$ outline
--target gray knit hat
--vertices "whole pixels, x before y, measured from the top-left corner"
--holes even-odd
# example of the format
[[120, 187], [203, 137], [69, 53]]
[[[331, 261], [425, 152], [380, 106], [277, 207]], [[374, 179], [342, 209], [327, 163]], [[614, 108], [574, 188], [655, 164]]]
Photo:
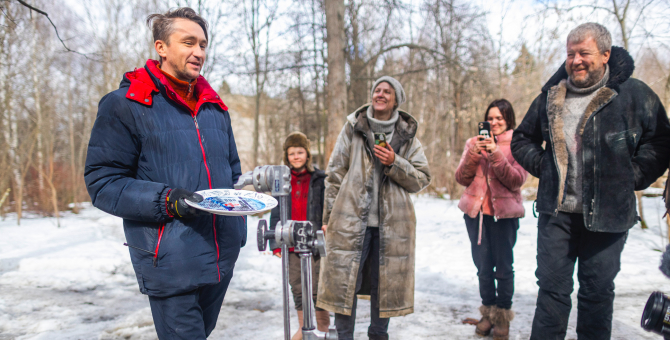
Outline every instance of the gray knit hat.
[[371, 89], [371, 99], [377, 86], [382, 82], [386, 82], [390, 84], [394, 88], [397, 104], [399, 106], [403, 104], [406, 100], [405, 92], [402, 86], [399, 81], [392, 77], [388, 76], [383, 76], [376, 80]]

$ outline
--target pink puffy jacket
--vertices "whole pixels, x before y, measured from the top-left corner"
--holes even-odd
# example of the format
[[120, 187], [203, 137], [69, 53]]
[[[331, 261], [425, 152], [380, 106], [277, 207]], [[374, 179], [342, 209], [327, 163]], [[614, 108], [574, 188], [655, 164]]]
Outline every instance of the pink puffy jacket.
[[507, 218], [523, 218], [525, 211], [523, 205], [520, 188], [526, 180], [528, 174], [514, 159], [511, 153], [510, 146], [513, 130], [509, 130], [497, 136], [498, 149], [492, 153], [483, 152], [479, 154], [475, 152], [476, 137], [468, 139], [461, 159], [455, 174], [456, 180], [459, 184], [467, 187], [460, 200], [458, 207], [471, 218], [475, 218], [479, 212], [487, 192], [487, 185], [490, 186], [494, 212], [496, 219]]

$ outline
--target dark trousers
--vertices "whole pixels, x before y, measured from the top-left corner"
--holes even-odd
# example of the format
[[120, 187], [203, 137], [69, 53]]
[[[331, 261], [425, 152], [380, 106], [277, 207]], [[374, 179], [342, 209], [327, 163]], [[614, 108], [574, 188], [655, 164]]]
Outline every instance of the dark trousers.
[[[370, 285], [371, 291], [371, 324], [368, 329], [368, 336], [375, 336], [388, 337], [388, 332], [389, 318], [379, 318], [379, 311], [378, 293], [379, 273], [379, 253], [380, 249], [379, 240], [379, 229], [374, 227], [367, 227], [363, 245], [362, 255], [357, 278], [356, 293], [361, 289], [363, 277], [363, 269], [365, 261], [369, 256], [370, 260], [369, 264], [371, 272], [370, 275], [371, 281]], [[338, 340], [353, 340], [353, 336], [356, 317], [357, 297], [354, 297], [351, 316], [335, 313], [335, 323], [338, 333]]]
[[568, 321], [571, 308], [571, 294], [574, 286], [573, 277], [575, 263], [579, 260], [577, 277], [579, 282], [578, 299], [577, 334], [579, 339], [610, 339], [611, 335], [614, 292], [614, 279], [620, 269], [620, 258], [628, 232], [618, 233], [592, 232], [585, 229], [583, 214], [557, 212], [556, 216], [541, 214], [538, 223], [537, 267], [536, 274], [538, 279], [539, 291], [532, 328], [531, 339], [544, 340], [565, 339]]
[[214, 285], [204, 286], [190, 292], [168, 297], [149, 297], [152, 315], [159, 340], [205, 340], [215, 327], [225, 294], [233, 274], [232, 270], [227, 275], [221, 278], [221, 282]]
[[481, 245], [478, 245], [479, 223], [479, 216], [474, 218], [464, 215], [467, 229], [471, 244], [471, 250], [474, 263], [478, 271], [479, 287], [482, 304], [486, 306], [496, 305], [500, 308], [511, 309], [512, 299], [514, 291], [513, 248], [516, 242], [519, 225], [518, 218], [494, 220], [493, 216], [483, 215], [483, 221]]

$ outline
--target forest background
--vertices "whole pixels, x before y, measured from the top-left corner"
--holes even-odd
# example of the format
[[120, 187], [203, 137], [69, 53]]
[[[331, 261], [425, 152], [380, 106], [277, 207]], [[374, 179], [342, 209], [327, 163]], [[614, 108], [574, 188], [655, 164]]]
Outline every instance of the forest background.
[[[453, 175], [467, 139], [475, 134], [476, 122], [483, 120], [485, 107], [494, 99], [507, 98], [513, 105], [519, 123], [542, 86], [564, 61], [566, 33], [582, 22], [593, 21], [607, 26], [613, 36], [613, 44], [626, 48], [637, 62], [634, 76], [648, 84], [668, 107], [670, 99], [670, 0], [589, 0], [581, 1], [539, 0], [468, 1], [464, 0], [122, 0], [0, 0], [0, 215], [16, 214], [18, 223], [25, 214], [59, 217], [59, 212], [68, 209], [78, 212], [80, 203], [89, 200], [83, 179], [87, 145], [100, 98], [118, 88], [123, 73], [143, 66], [148, 58], [157, 59], [145, 16], [180, 6], [191, 6], [210, 22], [210, 41], [203, 73], [230, 109], [235, 136], [245, 172], [261, 164], [282, 164], [282, 141], [291, 131], [303, 131], [311, 140], [315, 163], [323, 169], [347, 114], [368, 102], [371, 83], [381, 75], [391, 75], [403, 83], [408, 101], [400, 107], [419, 120], [418, 137], [424, 147], [434, 178], [427, 192], [444, 197], [458, 198], [463, 188], [456, 183]], [[533, 199], [537, 179], [530, 178], [525, 187], [526, 198]]]

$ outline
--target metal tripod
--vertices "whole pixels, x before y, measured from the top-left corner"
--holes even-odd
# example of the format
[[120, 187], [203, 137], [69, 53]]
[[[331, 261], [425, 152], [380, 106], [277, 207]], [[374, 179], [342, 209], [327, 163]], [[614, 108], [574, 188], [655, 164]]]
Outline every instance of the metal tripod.
[[301, 276], [303, 303], [303, 325], [302, 332], [304, 340], [338, 340], [337, 332], [334, 325], [330, 326], [328, 332], [321, 332], [316, 329], [315, 322], [315, 312], [312, 297], [312, 257], [314, 253], [326, 258], [325, 241], [322, 230], [317, 230], [309, 221], [292, 221], [288, 219], [288, 200], [291, 193], [290, 176], [290, 169], [286, 166], [272, 165], [258, 166], [253, 170], [242, 175], [234, 186], [236, 190], [252, 184], [257, 192], [270, 192], [272, 196], [279, 199], [280, 209], [280, 221], [274, 230], [269, 230], [265, 220], [259, 221], [257, 236], [258, 251], [266, 251], [267, 241], [274, 242], [281, 247], [284, 327], [284, 340], [290, 340], [289, 287], [288, 273], [289, 269], [289, 247], [294, 247], [294, 252], [299, 254], [301, 262]]

